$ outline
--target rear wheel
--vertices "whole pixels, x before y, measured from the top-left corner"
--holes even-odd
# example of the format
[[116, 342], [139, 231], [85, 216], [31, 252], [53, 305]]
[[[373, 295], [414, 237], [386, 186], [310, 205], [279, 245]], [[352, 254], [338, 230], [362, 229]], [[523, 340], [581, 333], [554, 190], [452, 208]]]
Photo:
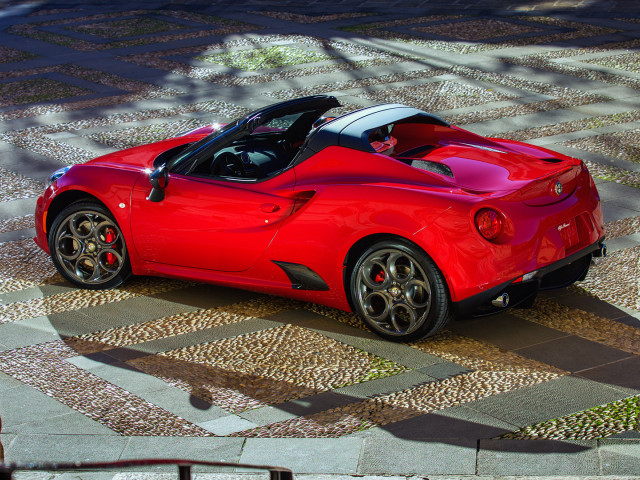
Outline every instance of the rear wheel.
[[112, 288], [121, 284], [132, 274], [125, 240], [116, 221], [109, 211], [100, 204], [92, 202], [79, 202], [66, 207], [55, 219], [50, 230], [49, 247], [53, 263], [61, 274], [69, 281], [83, 288], [94, 289]]
[[442, 274], [432, 260], [421, 250], [410, 243], [400, 240], [385, 241], [374, 244], [362, 254], [352, 271], [350, 285], [352, 299], [357, 312], [366, 323], [381, 337], [394, 341], [411, 341], [434, 334], [443, 328], [451, 317], [451, 306], [446, 285]]

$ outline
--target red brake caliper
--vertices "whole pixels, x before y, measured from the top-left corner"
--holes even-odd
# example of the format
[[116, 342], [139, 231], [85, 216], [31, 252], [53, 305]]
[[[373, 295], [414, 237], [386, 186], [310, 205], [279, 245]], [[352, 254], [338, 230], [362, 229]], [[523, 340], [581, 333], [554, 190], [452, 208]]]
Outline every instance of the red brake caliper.
[[380, 283], [384, 282], [385, 276], [384, 271], [381, 271], [376, 275], [375, 280], [376, 283]]
[[[106, 233], [105, 240], [106, 243], [110, 243], [114, 241], [116, 237], [115, 233], [112, 229], [108, 229]], [[116, 263], [116, 257], [113, 253], [109, 252], [107, 252], [106, 256], [107, 264], [112, 265]]]

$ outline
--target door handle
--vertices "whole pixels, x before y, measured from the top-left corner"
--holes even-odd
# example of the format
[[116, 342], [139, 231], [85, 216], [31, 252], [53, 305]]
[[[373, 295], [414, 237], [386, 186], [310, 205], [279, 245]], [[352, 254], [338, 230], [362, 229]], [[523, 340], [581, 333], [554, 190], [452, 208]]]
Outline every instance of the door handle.
[[280, 210], [280, 206], [276, 204], [270, 203], [266, 203], [261, 205], [261, 207], [260, 207], [262, 211], [268, 213], [272, 213], [276, 212]]

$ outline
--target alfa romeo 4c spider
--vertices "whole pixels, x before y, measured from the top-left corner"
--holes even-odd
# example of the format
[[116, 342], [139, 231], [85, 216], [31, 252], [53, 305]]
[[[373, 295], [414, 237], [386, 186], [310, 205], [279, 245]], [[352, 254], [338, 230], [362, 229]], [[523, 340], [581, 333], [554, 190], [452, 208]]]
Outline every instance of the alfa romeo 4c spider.
[[604, 254], [604, 231], [599, 195], [584, 162], [546, 149], [512, 141], [478, 136], [410, 106], [387, 104], [360, 109], [332, 119], [323, 115], [340, 104], [335, 97], [320, 95], [291, 100], [263, 108], [223, 126], [202, 127], [177, 137], [107, 155], [56, 171], [36, 207], [37, 244], [48, 253], [64, 278], [82, 288], [97, 289], [120, 286], [131, 274], [172, 277], [213, 283], [289, 297], [357, 313], [375, 333], [389, 340], [408, 341], [432, 335], [442, 329], [450, 319], [489, 314], [511, 306], [530, 307], [539, 290], [563, 287], [586, 277], [592, 257]]

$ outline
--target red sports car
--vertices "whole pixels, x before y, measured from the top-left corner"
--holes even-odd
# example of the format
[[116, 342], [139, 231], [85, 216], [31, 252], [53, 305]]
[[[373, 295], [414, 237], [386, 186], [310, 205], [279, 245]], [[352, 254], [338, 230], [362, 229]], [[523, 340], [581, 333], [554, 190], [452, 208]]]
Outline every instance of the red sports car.
[[413, 107], [391, 104], [365, 108], [331, 119], [322, 116], [340, 103], [333, 97], [321, 95], [292, 100], [260, 109], [221, 128], [205, 127], [168, 140], [115, 153], [56, 171], [36, 206], [37, 244], [49, 254], [63, 277], [80, 287], [94, 289], [118, 286], [132, 274], [165, 276], [216, 283], [304, 300], [358, 313], [377, 334], [390, 340], [407, 341], [434, 334], [453, 317], [488, 314], [510, 306], [529, 306], [539, 290], [566, 286], [585, 277], [592, 257], [604, 254], [603, 220], [596, 186], [581, 160], [522, 143], [478, 136]]

